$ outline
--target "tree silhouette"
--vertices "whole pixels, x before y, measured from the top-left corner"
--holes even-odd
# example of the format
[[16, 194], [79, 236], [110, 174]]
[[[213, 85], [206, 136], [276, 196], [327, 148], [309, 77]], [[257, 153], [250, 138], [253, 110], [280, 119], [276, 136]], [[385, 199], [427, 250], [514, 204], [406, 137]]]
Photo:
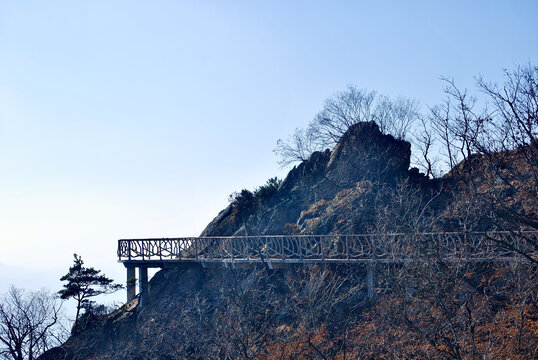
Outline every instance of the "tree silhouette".
[[65, 336], [60, 318], [61, 303], [54, 296], [43, 290], [36, 292], [28, 292], [11, 286], [8, 293], [0, 295], [0, 359], [6, 359], [21, 360], [26, 359], [33, 360], [46, 350], [63, 342]]
[[419, 119], [418, 102], [412, 99], [400, 98], [393, 99], [376, 93], [377, 92], [358, 88], [350, 85], [345, 90], [340, 91], [326, 99], [322, 109], [309, 124], [306, 129], [297, 129], [287, 140], [278, 139], [276, 148], [272, 151], [279, 157], [279, 164], [284, 167], [296, 162], [306, 161], [315, 151], [322, 151], [335, 146], [343, 135], [351, 126], [361, 122], [375, 122], [383, 134], [390, 134], [399, 139], [405, 139], [409, 134], [414, 122]]
[[102, 294], [110, 294], [122, 288], [122, 285], [113, 283], [113, 280], [107, 277], [98, 270], [91, 267], [83, 267], [84, 263], [80, 256], [74, 253], [74, 264], [69, 268], [69, 272], [59, 280], [68, 282], [62, 286], [65, 288], [58, 292], [62, 300], [72, 298], [77, 301], [77, 308], [74, 327], [74, 332], [76, 333], [81, 309], [89, 309], [94, 302], [89, 299]]

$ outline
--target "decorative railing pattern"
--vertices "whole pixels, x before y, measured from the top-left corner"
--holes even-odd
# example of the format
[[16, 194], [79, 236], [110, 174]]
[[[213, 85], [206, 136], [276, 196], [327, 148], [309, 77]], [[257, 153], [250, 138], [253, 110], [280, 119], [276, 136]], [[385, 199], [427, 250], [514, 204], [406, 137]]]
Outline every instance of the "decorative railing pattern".
[[446, 232], [440, 233], [347, 235], [281, 235], [259, 236], [203, 237], [118, 240], [118, 257], [120, 261], [215, 261], [232, 262], [236, 261], [259, 262], [265, 261], [278, 262], [350, 262], [373, 261], [389, 262], [402, 261], [416, 261], [422, 259], [442, 259], [456, 261], [508, 260], [515, 259], [534, 261], [538, 258], [536, 248], [538, 241], [538, 232]]

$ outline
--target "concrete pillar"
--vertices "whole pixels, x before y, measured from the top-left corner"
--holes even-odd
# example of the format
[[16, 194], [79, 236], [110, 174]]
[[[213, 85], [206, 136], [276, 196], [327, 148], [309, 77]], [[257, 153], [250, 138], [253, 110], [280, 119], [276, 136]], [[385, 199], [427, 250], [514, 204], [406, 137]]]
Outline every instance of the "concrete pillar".
[[144, 266], [140, 267], [139, 268], [139, 286], [140, 306], [143, 303], [145, 298], [147, 298], [148, 286], [148, 268]]
[[128, 302], [132, 301], [135, 297], [136, 293], [136, 286], [135, 267], [133, 266], [127, 266], [127, 281], [126, 285], [127, 293], [127, 302]]
[[374, 271], [372, 266], [368, 266], [367, 269], [366, 281], [367, 283], [367, 294], [369, 298], [373, 298], [374, 294]]

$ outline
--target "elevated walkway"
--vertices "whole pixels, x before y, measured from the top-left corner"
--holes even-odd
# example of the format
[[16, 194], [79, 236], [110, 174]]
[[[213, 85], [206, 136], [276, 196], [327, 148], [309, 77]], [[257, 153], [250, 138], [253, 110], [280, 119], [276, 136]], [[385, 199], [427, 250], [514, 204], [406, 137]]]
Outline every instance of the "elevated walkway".
[[138, 267], [139, 294], [147, 293], [148, 279], [148, 268], [154, 268], [193, 263], [200, 263], [203, 267], [212, 264], [221, 264], [229, 266], [265, 263], [270, 267], [286, 264], [299, 264], [332, 263], [364, 265], [370, 268], [375, 263], [396, 263], [438, 260], [450, 262], [507, 262], [536, 261], [538, 257], [538, 232], [461, 232], [389, 234], [309, 235], [271, 235], [249, 236], [130, 239], [118, 240], [117, 259], [127, 267], [127, 301], [132, 300], [135, 296], [135, 272]]

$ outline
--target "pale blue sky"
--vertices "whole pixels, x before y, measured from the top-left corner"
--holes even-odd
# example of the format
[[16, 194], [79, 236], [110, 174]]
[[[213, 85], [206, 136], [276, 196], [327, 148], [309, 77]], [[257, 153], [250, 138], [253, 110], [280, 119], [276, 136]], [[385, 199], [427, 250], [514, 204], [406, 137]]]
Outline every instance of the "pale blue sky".
[[84, 1], [0, 1], [0, 263], [10, 266], [24, 266], [35, 272], [42, 268], [69, 267], [73, 252], [80, 253], [89, 265], [99, 266], [123, 281], [123, 268], [114, 261], [117, 238], [181, 236], [197, 235], [227, 202], [227, 195], [236, 190], [255, 187], [274, 175], [283, 176], [272, 153], [276, 140], [307, 124], [329, 95], [351, 83], [391, 96], [402, 95], [420, 100], [423, 105], [431, 105], [442, 100], [440, 75], [452, 76], [462, 86], [472, 86], [475, 74], [494, 80], [501, 79], [503, 68], [526, 63], [538, 63], [538, 1]]

